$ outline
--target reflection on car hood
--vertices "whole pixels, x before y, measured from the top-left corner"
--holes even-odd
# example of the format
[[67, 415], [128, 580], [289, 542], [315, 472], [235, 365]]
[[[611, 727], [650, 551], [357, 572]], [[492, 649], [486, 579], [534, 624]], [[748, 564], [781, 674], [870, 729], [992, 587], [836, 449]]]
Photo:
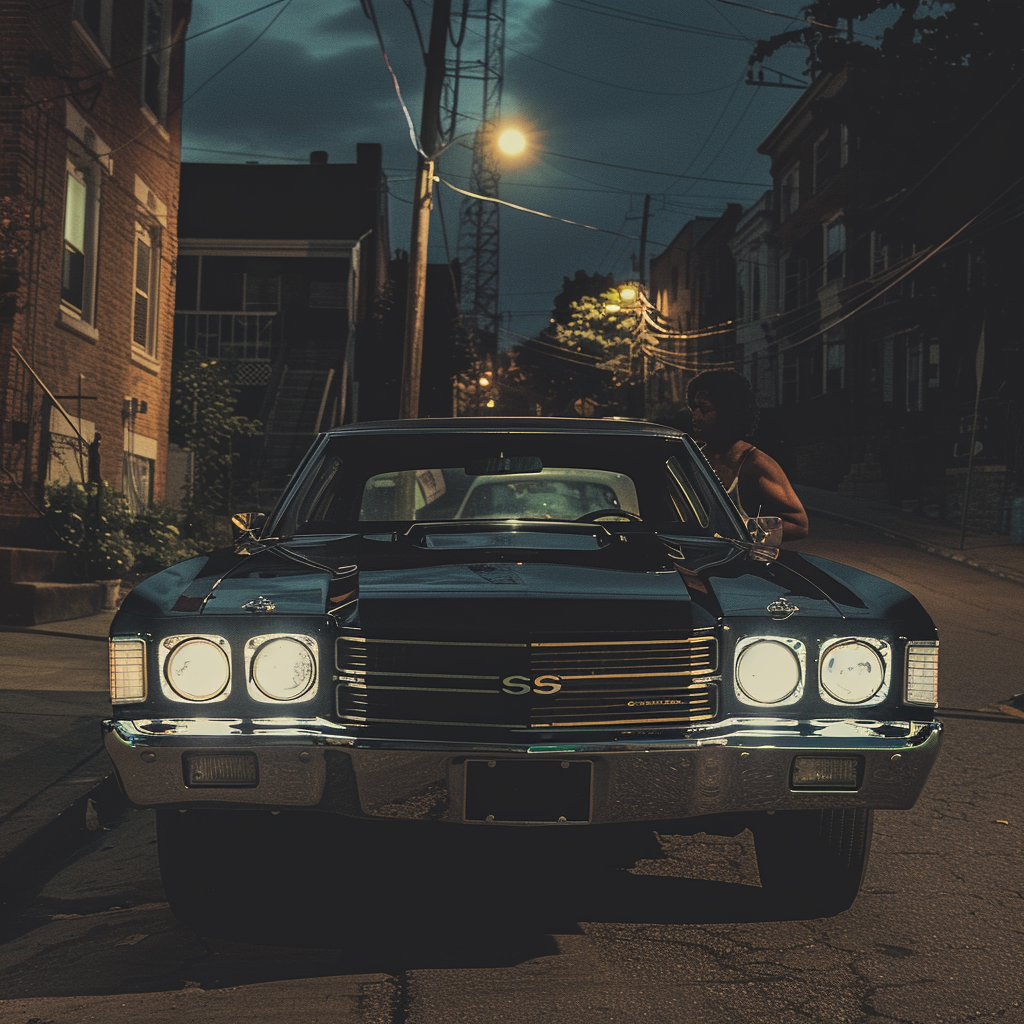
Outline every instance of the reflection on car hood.
[[724, 616], [766, 617], [770, 603], [783, 598], [799, 609], [799, 617], [860, 618], [911, 612], [916, 602], [898, 587], [847, 567], [783, 550], [777, 560], [764, 559], [734, 542], [623, 531], [595, 550], [526, 547], [431, 548], [415, 545], [403, 536], [307, 538], [255, 547], [251, 552], [221, 551], [176, 565], [142, 582], [123, 602], [122, 616], [249, 615], [246, 605], [260, 595], [274, 605], [273, 615], [325, 614], [332, 568], [359, 566], [359, 601], [351, 612], [365, 628], [393, 628], [397, 620], [413, 629], [457, 631], [469, 623], [499, 627], [503, 619], [530, 620], [532, 628], [622, 629], [618, 608], [630, 602], [629, 623], [645, 622], [653, 629], [706, 627]]

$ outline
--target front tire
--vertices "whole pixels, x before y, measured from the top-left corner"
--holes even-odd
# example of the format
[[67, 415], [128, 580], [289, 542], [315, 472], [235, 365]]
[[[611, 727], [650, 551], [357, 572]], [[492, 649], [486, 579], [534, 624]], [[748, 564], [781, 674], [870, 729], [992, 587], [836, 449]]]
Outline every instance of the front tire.
[[831, 916], [849, 908], [856, 898], [867, 866], [873, 825], [873, 810], [857, 808], [807, 811], [782, 811], [761, 817], [753, 826], [758, 867], [763, 890], [773, 908], [789, 917], [813, 918]]
[[317, 830], [322, 824], [319, 815], [282, 812], [279, 816], [263, 811], [191, 809], [184, 812], [174, 809], [157, 809], [157, 838], [160, 869], [165, 892], [172, 912], [183, 924], [202, 934], [217, 935], [230, 934], [252, 926], [282, 921], [301, 898], [303, 885], [309, 885], [309, 875], [302, 869], [308, 864], [309, 850], [317, 848]]

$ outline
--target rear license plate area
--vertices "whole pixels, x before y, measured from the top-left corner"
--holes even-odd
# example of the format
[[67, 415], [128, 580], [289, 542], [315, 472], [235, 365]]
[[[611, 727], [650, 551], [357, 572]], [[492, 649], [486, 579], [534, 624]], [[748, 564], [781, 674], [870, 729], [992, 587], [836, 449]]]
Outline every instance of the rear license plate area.
[[519, 823], [585, 823], [590, 822], [593, 761], [470, 760], [466, 762], [465, 793], [465, 821]]

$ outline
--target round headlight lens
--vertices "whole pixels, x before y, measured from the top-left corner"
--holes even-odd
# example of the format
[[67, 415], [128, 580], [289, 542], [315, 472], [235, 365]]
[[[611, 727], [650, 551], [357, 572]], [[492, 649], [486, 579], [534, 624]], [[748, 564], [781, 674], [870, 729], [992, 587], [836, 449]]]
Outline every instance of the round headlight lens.
[[230, 674], [229, 660], [225, 651], [217, 644], [210, 640], [202, 638], [190, 638], [175, 646], [168, 657], [165, 666], [166, 680], [176, 694], [188, 700], [199, 701], [210, 700], [220, 695], [228, 685]]
[[271, 640], [262, 645], [253, 657], [251, 668], [252, 680], [261, 692], [269, 698], [282, 701], [298, 698], [309, 690], [315, 679], [315, 665], [313, 655], [304, 644], [293, 638], [283, 637]]
[[773, 640], [761, 640], [753, 643], [743, 649], [737, 659], [735, 676], [737, 685], [742, 694], [758, 704], [776, 704], [791, 696], [800, 684], [801, 678], [800, 663], [795, 652], [786, 644]]
[[884, 662], [878, 651], [869, 645], [858, 640], [845, 640], [826, 649], [821, 659], [820, 676], [822, 688], [834, 700], [849, 704], [860, 704], [869, 700], [877, 694], [884, 682]]

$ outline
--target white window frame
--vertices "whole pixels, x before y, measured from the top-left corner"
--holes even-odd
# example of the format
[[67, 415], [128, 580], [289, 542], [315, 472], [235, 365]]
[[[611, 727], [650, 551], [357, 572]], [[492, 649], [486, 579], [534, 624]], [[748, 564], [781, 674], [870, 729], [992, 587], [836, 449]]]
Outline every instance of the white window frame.
[[[159, 226], [141, 223], [136, 221], [133, 249], [132, 334], [133, 352], [155, 361], [158, 357], [158, 327], [160, 299], [161, 234]], [[139, 282], [139, 247], [140, 241], [149, 246], [149, 262], [147, 280]], [[138, 332], [136, 320], [139, 307], [138, 300], [141, 295], [146, 298], [146, 322], [143, 326], [144, 343], [140, 344], [136, 339]]]
[[62, 282], [66, 256], [65, 252], [67, 229], [68, 178], [73, 178], [82, 184], [85, 190], [85, 201], [82, 256], [83, 260], [82, 302], [80, 308], [61, 294], [61, 309], [74, 318], [90, 325], [95, 325], [96, 311], [96, 294], [100, 189], [100, 170], [96, 162], [70, 145], [67, 156], [64, 196], [64, 215], [62, 219]]
[[[140, 90], [142, 107], [150, 112], [160, 125], [165, 126], [168, 118], [168, 92], [170, 65], [170, 52], [172, 7], [171, 0], [143, 0], [143, 27], [141, 45], [142, 52]], [[147, 99], [147, 72], [150, 66], [150, 55], [156, 58], [159, 70], [157, 105], [159, 109], [154, 109]], [[150, 17], [153, 10], [160, 10], [159, 39], [150, 44]]]

